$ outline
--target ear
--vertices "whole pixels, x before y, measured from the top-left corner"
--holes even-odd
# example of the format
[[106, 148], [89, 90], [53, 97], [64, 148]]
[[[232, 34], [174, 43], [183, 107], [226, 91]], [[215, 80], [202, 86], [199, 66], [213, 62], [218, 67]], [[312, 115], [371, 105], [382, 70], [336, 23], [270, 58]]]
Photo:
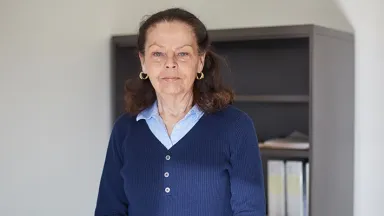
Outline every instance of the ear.
[[198, 71], [197, 71], [198, 73], [202, 72], [203, 68], [204, 68], [205, 60], [206, 52], [203, 53], [203, 54], [199, 56]]
[[139, 55], [140, 63], [141, 63], [142, 71], [145, 71], [144, 60], [144, 56], [140, 51]]

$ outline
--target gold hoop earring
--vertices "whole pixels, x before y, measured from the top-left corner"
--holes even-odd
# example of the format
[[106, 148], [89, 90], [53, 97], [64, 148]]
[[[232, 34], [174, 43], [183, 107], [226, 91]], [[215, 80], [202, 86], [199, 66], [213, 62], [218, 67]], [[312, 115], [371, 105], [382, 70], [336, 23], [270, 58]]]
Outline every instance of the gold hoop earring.
[[[204, 78], [204, 73], [203, 72], [199, 72], [199, 73], [198, 72], [196, 77], [198, 80], [200, 80]], [[200, 74], [200, 75], [199, 75]]]
[[139, 74], [139, 78], [143, 80], [144, 80], [148, 78], [148, 74], [143, 73], [145, 72], [140, 72]]

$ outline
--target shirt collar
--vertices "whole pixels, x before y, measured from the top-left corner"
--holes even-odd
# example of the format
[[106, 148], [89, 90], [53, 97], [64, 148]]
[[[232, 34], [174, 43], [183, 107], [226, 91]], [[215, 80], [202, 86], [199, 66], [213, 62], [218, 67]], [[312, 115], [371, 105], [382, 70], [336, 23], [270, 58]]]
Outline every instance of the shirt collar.
[[[160, 117], [158, 110], [157, 103], [157, 101], [155, 101], [152, 105], [138, 114], [136, 118], [136, 121], [143, 119], [147, 120], [151, 118], [155, 118]], [[187, 114], [184, 118], [191, 117], [189, 116], [194, 117], [196, 118], [201, 116], [202, 114], [203, 116], [203, 111], [201, 110], [197, 104], [195, 104]]]
[[137, 116], [136, 120], [138, 121], [142, 119], [146, 119], [144, 120], [150, 119], [150, 118], [159, 116], [158, 110], [157, 107], [157, 101], [155, 101], [152, 106], [151, 106], [140, 112]]

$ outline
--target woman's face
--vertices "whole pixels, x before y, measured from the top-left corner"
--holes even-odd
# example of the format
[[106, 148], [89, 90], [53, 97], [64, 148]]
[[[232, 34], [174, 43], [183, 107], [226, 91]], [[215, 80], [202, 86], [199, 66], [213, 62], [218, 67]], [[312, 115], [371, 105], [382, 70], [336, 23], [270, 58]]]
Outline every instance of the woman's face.
[[199, 55], [197, 42], [192, 28], [188, 25], [181, 22], [174, 21], [172, 22], [160, 22], [153, 27], [148, 29], [145, 47], [145, 55], [140, 57], [143, 72], [148, 75], [152, 85], [158, 94], [175, 95], [184, 94], [192, 90], [197, 73], [201, 72], [203, 68], [205, 54]]

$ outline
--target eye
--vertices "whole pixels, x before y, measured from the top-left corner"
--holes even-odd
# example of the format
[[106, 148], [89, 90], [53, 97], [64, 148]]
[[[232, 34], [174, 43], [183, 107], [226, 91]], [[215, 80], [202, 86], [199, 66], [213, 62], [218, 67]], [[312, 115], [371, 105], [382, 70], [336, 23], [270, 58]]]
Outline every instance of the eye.
[[153, 52], [152, 55], [156, 57], [158, 57], [162, 56], [162, 53], [160, 52]]
[[184, 57], [184, 56], [188, 56], [190, 54], [186, 52], [181, 52], [179, 53], [178, 54], [178, 55]]

